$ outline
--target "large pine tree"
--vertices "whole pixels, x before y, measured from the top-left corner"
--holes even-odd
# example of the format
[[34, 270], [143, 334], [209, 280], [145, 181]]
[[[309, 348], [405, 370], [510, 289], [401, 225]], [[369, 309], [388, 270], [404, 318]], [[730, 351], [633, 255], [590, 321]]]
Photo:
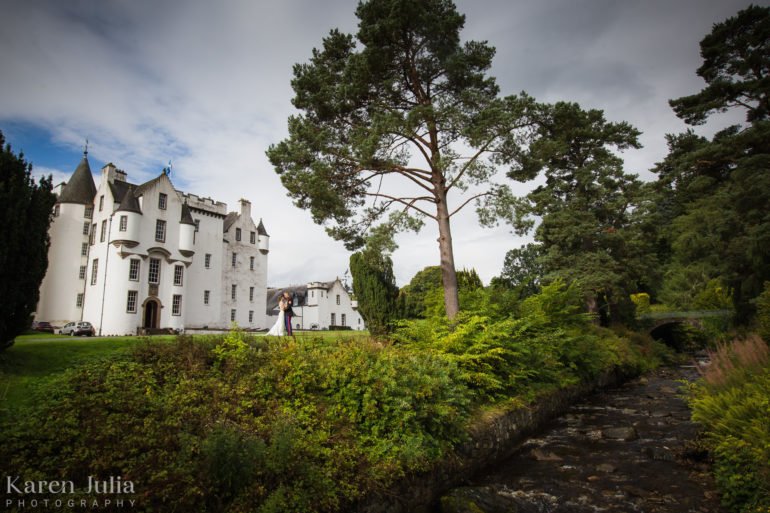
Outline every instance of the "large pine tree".
[[668, 298], [691, 296], [711, 280], [718, 279], [729, 285], [739, 322], [748, 322], [754, 311], [753, 300], [761, 293], [764, 282], [770, 280], [770, 143], [770, 7], [750, 6], [723, 22], [714, 25], [712, 32], [700, 42], [703, 64], [696, 72], [707, 84], [699, 93], [670, 101], [677, 115], [690, 124], [697, 125], [707, 122], [712, 114], [729, 110], [744, 110], [746, 124], [726, 127], [709, 140], [688, 132], [678, 136], [669, 136], [670, 155], [654, 169], [660, 176], [659, 185], [661, 202], [671, 207], [669, 223], [674, 235], [669, 241], [671, 260], [668, 276]]
[[492, 206], [511, 201], [510, 188], [493, 180], [499, 165], [508, 163], [530, 124], [527, 114], [533, 102], [527, 95], [500, 98], [495, 80], [487, 75], [495, 50], [484, 42], [461, 42], [460, 33], [465, 21], [450, 0], [371, 0], [360, 2], [356, 11], [359, 21], [357, 38], [334, 30], [323, 41], [323, 48], [314, 50], [310, 63], [295, 65], [292, 86], [295, 92], [293, 104], [301, 113], [289, 119], [289, 137], [269, 149], [268, 156], [297, 206], [309, 209], [315, 222], [328, 224], [331, 235], [346, 242], [351, 250], [362, 245], [367, 227], [388, 211], [400, 210], [435, 221], [438, 231], [439, 252], [446, 313], [451, 319], [460, 309], [450, 221], [453, 215], [475, 200], [492, 201], [485, 214], [499, 211]]
[[39, 287], [47, 269], [49, 240], [48, 233], [55, 197], [52, 193], [52, 177], [43, 178], [36, 182], [31, 175], [32, 166], [24, 160], [23, 154], [15, 155], [0, 131], [0, 225], [4, 226], [0, 233], [0, 351], [13, 344], [14, 338], [29, 326], [31, 314], [35, 309], [39, 296]]

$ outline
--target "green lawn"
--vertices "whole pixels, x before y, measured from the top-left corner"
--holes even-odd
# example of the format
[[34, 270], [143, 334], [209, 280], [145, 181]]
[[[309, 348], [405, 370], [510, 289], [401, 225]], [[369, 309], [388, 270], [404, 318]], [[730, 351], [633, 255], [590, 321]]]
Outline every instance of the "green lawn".
[[[30, 402], [30, 390], [38, 384], [46, 381], [72, 367], [81, 363], [125, 352], [142, 339], [138, 337], [121, 337], [99, 338], [72, 337], [44, 333], [40, 334], [27, 334], [17, 337], [15, 344], [0, 354], [0, 416]], [[173, 336], [152, 337], [153, 340], [172, 340]]]
[[[0, 354], [0, 416], [7, 414], [20, 407], [27, 405], [31, 400], [30, 391], [36, 386], [47, 381], [68, 369], [82, 363], [127, 352], [130, 348], [148, 337], [112, 337], [98, 338], [74, 337], [30, 332], [16, 338], [15, 344]], [[295, 337], [299, 340], [318, 337], [347, 339], [369, 337], [368, 331], [349, 331], [306, 331], [296, 332]], [[169, 341], [175, 339], [173, 335], [149, 336], [152, 341]], [[207, 337], [210, 335], [201, 335], [196, 337]]]

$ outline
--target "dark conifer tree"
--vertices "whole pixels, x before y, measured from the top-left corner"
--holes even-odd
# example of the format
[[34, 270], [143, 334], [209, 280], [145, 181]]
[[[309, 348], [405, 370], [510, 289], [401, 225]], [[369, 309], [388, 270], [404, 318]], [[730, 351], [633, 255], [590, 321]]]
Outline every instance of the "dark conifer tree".
[[23, 154], [15, 155], [0, 131], [0, 223], [4, 228], [0, 233], [0, 351], [13, 344], [14, 338], [29, 326], [31, 314], [35, 309], [39, 296], [39, 287], [47, 269], [49, 240], [48, 233], [55, 197], [52, 193], [52, 180], [50, 176], [36, 183], [31, 174], [32, 165], [25, 161]]

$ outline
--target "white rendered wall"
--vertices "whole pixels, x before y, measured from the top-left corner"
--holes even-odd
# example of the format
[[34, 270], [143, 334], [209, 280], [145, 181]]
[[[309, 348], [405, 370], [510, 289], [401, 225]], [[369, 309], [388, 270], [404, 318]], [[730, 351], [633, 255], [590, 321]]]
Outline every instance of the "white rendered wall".
[[[239, 327], [246, 329], [262, 329], [269, 328], [266, 312], [267, 264], [267, 255], [260, 252], [256, 225], [251, 217], [250, 202], [241, 200], [241, 213], [224, 235], [227, 242], [224, 246], [222, 282], [223, 312], [227, 323], [232, 323], [231, 310], [236, 312], [235, 321]], [[232, 286], [236, 287], [236, 298], [232, 298]], [[241, 240], [237, 240], [236, 232], [240, 228]], [[252, 257], [254, 262], [254, 269], [250, 268]], [[251, 233], [254, 233], [254, 243], [251, 242]], [[233, 266], [233, 254], [235, 254], [235, 266]], [[253, 286], [253, 294], [249, 293]], [[249, 321], [250, 313], [253, 320]]]
[[[214, 211], [209, 211], [209, 207], [205, 205], [200, 205], [206, 209], [192, 209], [192, 215], [199, 225], [198, 230], [195, 234], [193, 247], [195, 252], [188, 270], [186, 306], [186, 327], [195, 328], [202, 328], [223, 329], [229, 327], [229, 323], [223, 323], [222, 292], [221, 282], [223, 259], [223, 227], [224, 213], [220, 214]], [[209, 305], [204, 304], [204, 293], [207, 289], [209, 293]], [[210, 266], [206, 269], [205, 262], [206, 253], [210, 255]]]
[[79, 278], [80, 266], [87, 264], [87, 256], [81, 256], [82, 244], [88, 242], [88, 235], [83, 234], [84, 223], [91, 224], [91, 220], [85, 218], [85, 205], [69, 203], [59, 204], [59, 215], [53, 218], [49, 231], [50, 237], [50, 245], [48, 253], [48, 268], [40, 288], [40, 298], [36, 310], [35, 319], [39, 321], [47, 321], [56, 326], [62, 326], [68, 322], [81, 320], [82, 309], [76, 306], [77, 294], [83, 292], [88, 273], [85, 280]]

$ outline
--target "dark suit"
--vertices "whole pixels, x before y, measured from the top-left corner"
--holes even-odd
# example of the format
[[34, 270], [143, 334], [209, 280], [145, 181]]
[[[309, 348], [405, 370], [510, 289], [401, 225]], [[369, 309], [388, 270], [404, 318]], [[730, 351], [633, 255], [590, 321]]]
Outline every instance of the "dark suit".
[[292, 308], [293, 304], [293, 299], [290, 297], [289, 299], [283, 298], [287, 303], [284, 312], [284, 321], [286, 329], [286, 334], [290, 336], [293, 335], [291, 320], [292, 322], [293, 312]]

